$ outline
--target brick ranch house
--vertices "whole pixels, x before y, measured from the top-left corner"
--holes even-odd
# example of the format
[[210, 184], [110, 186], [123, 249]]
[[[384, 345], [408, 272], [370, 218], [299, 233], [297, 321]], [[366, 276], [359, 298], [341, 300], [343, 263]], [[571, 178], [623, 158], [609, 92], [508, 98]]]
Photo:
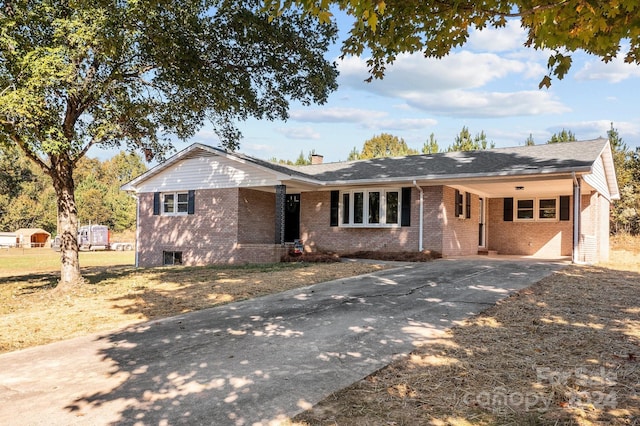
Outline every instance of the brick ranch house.
[[136, 264], [143, 267], [175, 264], [192, 265], [278, 261], [290, 242], [301, 240], [306, 251], [325, 250], [344, 253], [361, 250], [400, 251], [436, 250], [446, 257], [491, 253], [551, 257], [572, 256], [573, 261], [592, 263], [607, 259], [609, 255], [609, 203], [619, 197], [609, 140], [598, 140], [464, 152], [456, 152], [331, 163], [319, 161], [307, 166], [284, 166], [196, 143], [123, 186], [137, 197], [137, 237]]

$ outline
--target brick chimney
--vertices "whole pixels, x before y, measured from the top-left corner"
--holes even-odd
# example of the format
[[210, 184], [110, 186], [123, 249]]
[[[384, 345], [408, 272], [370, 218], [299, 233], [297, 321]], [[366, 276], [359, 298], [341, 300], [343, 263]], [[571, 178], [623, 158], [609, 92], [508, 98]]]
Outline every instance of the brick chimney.
[[311, 157], [311, 164], [314, 165], [323, 164], [323, 156], [318, 154], [312, 154]]

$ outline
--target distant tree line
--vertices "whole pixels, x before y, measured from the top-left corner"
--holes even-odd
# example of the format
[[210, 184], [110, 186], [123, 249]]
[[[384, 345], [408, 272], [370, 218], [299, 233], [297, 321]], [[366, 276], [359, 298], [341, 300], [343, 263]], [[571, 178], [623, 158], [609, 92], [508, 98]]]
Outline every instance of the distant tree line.
[[[80, 224], [97, 223], [107, 225], [111, 230], [118, 231], [135, 229], [136, 221], [136, 212], [135, 199], [118, 188], [122, 185], [147, 170], [140, 155], [121, 152], [110, 159], [105, 161], [85, 157], [79, 161], [75, 173], [76, 181], [75, 194]], [[0, 231], [10, 232], [20, 228], [41, 228], [53, 234], [57, 233], [57, 218], [56, 195], [49, 177], [20, 151], [16, 149], [7, 149], [0, 152]]]

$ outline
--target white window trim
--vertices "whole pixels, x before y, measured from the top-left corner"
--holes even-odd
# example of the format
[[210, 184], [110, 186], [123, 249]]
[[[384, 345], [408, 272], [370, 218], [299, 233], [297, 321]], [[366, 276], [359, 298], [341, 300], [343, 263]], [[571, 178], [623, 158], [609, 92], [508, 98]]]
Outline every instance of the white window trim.
[[[340, 191], [339, 204], [339, 226], [347, 228], [400, 228], [402, 219], [402, 188], [397, 188], [376, 187], [374, 188], [357, 188]], [[386, 194], [389, 192], [396, 192], [398, 197], [397, 218], [397, 223], [386, 224], [387, 208]], [[369, 193], [376, 192], [380, 193], [380, 206], [379, 223], [368, 223], [369, 213]], [[354, 223], [354, 193], [364, 193], [363, 208], [363, 223]], [[349, 194], [349, 223], [344, 224], [344, 211], [343, 194]]]
[[[171, 192], [161, 193], [161, 214], [168, 216], [177, 216], [188, 215], [188, 191], [180, 191], [176, 192]], [[168, 195], [173, 195], [174, 198], [173, 203], [173, 212], [165, 212], [165, 197]], [[178, 212], [178, 208], [179, 202], [178, 204], [179, 195], [186, 195], [187, 197], [186, 205], [187, 209], [183, 212]]]
[[[541, 196], [537, 197], [528, 197], [514, 198], [513, 215], [513, 220], [519, 222], [555, 222], [559, 221], [559, 211], [560, 207], [559, 202], [559, 196]], [[551, 199], [555, 200], [555, 218], [540, 218], [539, 214], [540, 212], [540, 200], [548, 200]], [[533, 218], [527, 219], [522, 219], [518, 218], [518, 201], [526, 201], [528, 200], [533, 200]]]

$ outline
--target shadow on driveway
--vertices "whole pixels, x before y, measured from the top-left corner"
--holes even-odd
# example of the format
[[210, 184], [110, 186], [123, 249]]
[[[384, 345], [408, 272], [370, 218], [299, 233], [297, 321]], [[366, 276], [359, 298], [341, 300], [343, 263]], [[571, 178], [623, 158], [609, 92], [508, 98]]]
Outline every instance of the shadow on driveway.
[[143, 324], [105, 335], [89, 336], [0, 356], [0, 424], [194, 424], [247, 425], [276, 423], [308, 408], [332, 392], [347, 386], [386, 365], [396, 357], [407, 355], [414, 347], [441, 339], [443, 331], [459, 321], [476, 314], [513, 292], [523, 288], [564, 267], [567, 263], [530, 260], [484, 258], [444, 260], [410, 265], [352, 278], [338, 280]]

